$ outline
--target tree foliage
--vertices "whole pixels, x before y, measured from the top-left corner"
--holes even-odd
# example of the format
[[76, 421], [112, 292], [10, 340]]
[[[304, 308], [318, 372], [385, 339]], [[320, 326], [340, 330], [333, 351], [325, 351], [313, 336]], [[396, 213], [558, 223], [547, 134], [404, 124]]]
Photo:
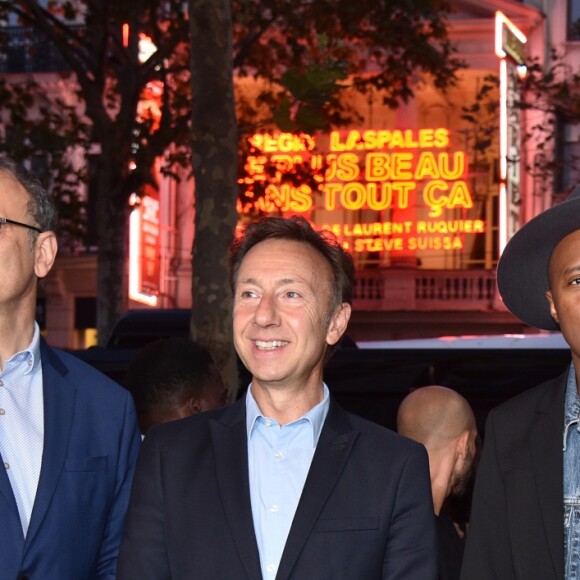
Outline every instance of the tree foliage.
[[363, 93], [379, 90], [386, 104], [395, 107], [411, 98], [419, 74], [431, 75], [437, 88], [445, 88], [455, 80], [455, 72], [463, 64], [453, 56], [453, 47], [448, 38], [445, 18], [451, 10], [449, 2], [437, 0], [364, 0], [357, 2], [346, 0], [322, 0], [306, 1], [280, 0], [274, 3], [261, 0], [234, 0], [234, 68], [239, 79], [248, 76], [271, 81], [275, 88], [271, 86], [260, 95], [254, 107], [265, 104], [274, 114], [272, 119], [281, 130], [313, 131], [350, 122], [352, 113], [340, 98], [340, 91], [352, 89]]
[[[58, 50], [69, 71], [62, 80], [72, 89], [77, 101], [66, 105], [51, 97], [28, 75], [23, 82], [1, 83], [0, 102], [6, 129], [5, 148], [23, 158], [44, 151], [50, 152], [52, 188], [71, 210], [83, 201], [74, 197], [75, 181], [89, 179], [88, 163], [74, 164], [70, 152], [80, 149], [95, 156], [94, 176], [97, 194], [98, 272], [98, 340], [105, 341], [113, 324], [126, 307], [126, 283], [123, 272], [127, 246], [128, 196], [153, 179], [150, 169], [155, 158], [165, 157], [164, 172], [173, 176], [176, 162], [202, 173], [204, 169], [192, 155], [190, 47], [197, 52], [204, 29], [197, 27], [200, 35], [192, 45], [187, 3], [180, 0], [134, 0], [130, 2], [81, 0], [0, 0], [0, 18], [29, 27]], [[226, 6], [231, 9], [231, 43], [214, 44], [212, 50], [222, 51], [222, 62], [230, 61], [236, 79], [254, 79], [259, 90], [248, 97], [238, 95], [237, 110], [240, 137], [257, 128], [280, 128], [287, 131], [326, 129], [349, 122], [356, 113], [347, 108], [340, 92], [379, 90], [387, 104], [393, 107], [413, 96], [413, 85], [420, 74], [428, 74], [439, 88], [452, 83], [459, 63], [453, 56], [453, 49], [447, 35], [445, 18], [451, 8], [445, 0], [240, 0], [233, 0]], [[139, 102], [151, 81], [163, 82], [163, 100], [156, 120], [139, 109]], [[236, 184], [232, 179], [230, 192], [225, 191], [199, 215], [212, 221], [233, 208]], [[213, 92], [208, 78], [194, 78], [193, 99], [201, 98], [207, 85], [206, 103], [218, 110], [226, 95]], [[147, 34], [157, 49], [142, 63], [139, 58], [139, 33]], [[206, 6], [191, 1], [189, 15], [192, 25], [204, 16]], [[46, 101], [45, 108], [23, 107], [22, 93], [33, 95], [33, 102]], [[222, 313], [230, 306], [222, 300], [217, 304], [194, 304], [197, 308], [216, 309]], [[202, 279], [212, 264], [206, 264], [194, 274]], [[204, 134], [195, 131], [196, 146], [204, 143]], [[82, 223], [77, 219], [75, 236], [82, 234]], [[230, 225], [223, 235], [228, 239], [234, 234]], [[128, 36], [122, 35], [125, 23], [130, 27]], [[217, 128], [205, 125], [208, 136]], [[235, 133], [227, 132], [228, 139], [236, 139]]]
[[499, 133], [499, 78], [495, 75], [486, 75], [481, 81], [473, 102], [463, 106], [461, 118], [468, 124], [467, 135], [467, 146], [472, 164], [491, 164], [493, 160], [492, 155], [496, 154], [494, 147]]
[[517, 104], [532, 120], [523, 139], [535, 148], [536, 153], [528, 163], [526, 169], [542, 186], [544, 190], [552, 190], [553, 194], [566, 194], [565, 190], [580, 180], [580, 147], [570, 147], [569, 153], [564, 151], [564, 143], [571, 140], [565, 137], [564, 132], [571, 127], [580, 126], [580, 70], [569, 65], [564, 54], [552, 48], [546, 63], [537, 58], [531, 58], [526, 62], [527, 74], [521, 81], [521, 97]]
[[[0, 102], [6, 108], [3, 112], [8, 121], [4, 123], [4, 138], [0, 143], [0, 151], [8, 152], [17, 162], [32, 161], [33, 169], [51, 190], [58, 194], [54, 197], [59, 211], [60, 246], [75, 248], [84, 241], [87, 233], [86, 222], [80, 217], [86, 215], [86, 202], [82, 194], [82, 187], [89, 177], [83, 167], [76, 167], [70, 154], [71, 148], [75, 146], [89, 146], [90, 126], [76, 112], [75, 108], [60, 98], [50, 100], [33, 78], [27, 78], [18, 83], [10, 82], [4, 77], [0, 79]], [[42, 123], [30, 122], [31, 111], [36, 111]]]
[[[25, 157], [27, 147], [33, 153], [47, 152], [52, 164], [51, 185], [63, 208], [71, 209], [71, 190], [60, 186], [89, 177], [88, 163], [72, 166], [69, 158], [79, 145], [85, 155], [96, 152], [93, 173], [96, 192], [96, 212], [98, 247], [98, 330], [101, 343], [107, 339], [114, 323], [126, 307], [126, 284], [124, 265], [127, 252], [128, 197], [153, 179], [150, 171], [155, 158], [164, 154], [170, 144], [176, 141], [185, 143], [189, 121], [189, 103], [180, 99], [180, 93], [170, 89], [180, 86], [181, 72], [189, 70], [188, 51], [179, 49], [188, 45], [189, 33], [182, 2], [171, 1], [137, 0], [131, 2], [54, 0], [46, 3], [29, 0], [0, 1], [0, 16], [26, 27], [58, 49], [68, 71], [64, 76], [69, 93], [77, 99], [65, 108], [61, 99], [49, 96], [38, 75], [27, 75], [22, 86], [16, 78], [2, 96], [6, 128], [5, 149]], [[147, 111], [139, 111], [139, 103], [150, 81], [161, 81], [169, 90], [164, 90], [160, 123], [155, 123]], [[149, 37], [157, 48], [143, 63], [139, 57], [139, 36], [142, 32]], [[46, 103], [39, 107], [33, 106], [17, 115], [19, 93], [24, 90], [30, 91], [34, 103]], [[40, 138], [48, 130], [59, 145], [55, 147]], [[36, 46], [32, 42], [26, 49], [34, 51]]]
[[[522, 114], [522, 126], [525, 130], [522, 135], [522, 147], [526, 146], [531, 153], [524, 158], [526, 173], [534, 179], [537, 196], [549, 192], [555, 201], [566, 197], [573, 186], [580, 182], [580, 139], [572, 137], [580, 126], [580, 70], [569, 64], [566, 54], [552, 48], [545, 59], [530, 57], [524, 62], [525, 72], [519, 78], [518, 87], [519, 93], [514, 99], [513, 104]], [[489, 159], [493, 157], [499, 129], [499, 97], [497, 93], [499, 82], [498, 75], [488, 75], [483, 80], [473, 102], [464, 106], [462, 118], [470, 125], [470, 144], [474, 159]]]

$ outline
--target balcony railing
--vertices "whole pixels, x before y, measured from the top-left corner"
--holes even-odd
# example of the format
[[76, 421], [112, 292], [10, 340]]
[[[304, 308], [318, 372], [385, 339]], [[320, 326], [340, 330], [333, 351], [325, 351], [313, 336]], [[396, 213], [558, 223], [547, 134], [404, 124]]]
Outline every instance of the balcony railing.
[[429, 311], [438, 310], [491, 311], [501, 309], [501, 302], [497, 295], [495, 271], [489, 270], [475, 270], [455, 271], [443, 270], [399, 269], [388, 269], [361, 271], [357, 272], [353, 307], [358, 310], [372, 310], [383, 311], [406, 310]]

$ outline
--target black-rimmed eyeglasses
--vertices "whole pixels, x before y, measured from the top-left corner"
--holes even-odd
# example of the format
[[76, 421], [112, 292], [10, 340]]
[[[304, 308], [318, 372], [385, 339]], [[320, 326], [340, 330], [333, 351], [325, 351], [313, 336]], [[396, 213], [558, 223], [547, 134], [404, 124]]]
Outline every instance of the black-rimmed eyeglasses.
[[41, 229], [35, 226], [27, 224], [13, 220], [4, 217], [0, 217], [0, 226], [3, 224], [10, 224], [20, 226], [29, 229], [33, 230], [39, 233], [43, 233]]

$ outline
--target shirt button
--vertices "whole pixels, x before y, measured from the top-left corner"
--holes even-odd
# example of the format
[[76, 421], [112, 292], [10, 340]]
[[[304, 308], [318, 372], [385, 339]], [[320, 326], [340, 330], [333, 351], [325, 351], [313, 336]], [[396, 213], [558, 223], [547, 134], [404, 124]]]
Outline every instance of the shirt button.
[[265, 426], [267, 427], [271, 427], [272, 425], [272, 421], [270, 419], [266, 419], [268, 420], [265, 420]]
[[268, 573], [272, 573], [276, 571], [276, 566], [272, 564], [271, 564], [267, 566], [267, 571]]
[[32, 366], [32, 360], [28, 360], [28, 363], [27, 363], [29, 367]]
[[281, 451], [277, 451], [274, 455], [274, 456], [277, 460], [281, 460], [284, 456], [284, 455]]
[[2, 380], [0, 378], [0, 387], [3, 386], [4, 386], [4, 384]]
[[273, 513], [275, 513], [279, 511], [279, 506], [275, 504], [274, 504], [270, 506], [269, 511]]
[[5, 469], [9, 469], [10, 467], [9, 463], [5, 462], [4, 465]]
[[1, 408], [0, 409], [0, 415], [5, 415], [5, 409]]

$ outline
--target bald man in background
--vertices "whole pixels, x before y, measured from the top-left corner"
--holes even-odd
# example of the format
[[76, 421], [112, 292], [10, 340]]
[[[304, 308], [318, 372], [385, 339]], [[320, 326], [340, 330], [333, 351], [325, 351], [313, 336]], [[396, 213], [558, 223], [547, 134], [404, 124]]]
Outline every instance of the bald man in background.
[[450, 517], [441, 511], [446, 498], [453, 494], [459, 495], [464, 493], [472, 471], [476, 448], [477, 429], [474, 414], [468, 402], [457, 392], [449, 388], [434, 385], [416, 389], [406, 396], [399, 408], [397, 418], [397, 428], [399, 433], [423, 444], [428, 451], [432, 493], [439, 545], [439, 580], [458, 580], [463, 552], [463, 540]]

